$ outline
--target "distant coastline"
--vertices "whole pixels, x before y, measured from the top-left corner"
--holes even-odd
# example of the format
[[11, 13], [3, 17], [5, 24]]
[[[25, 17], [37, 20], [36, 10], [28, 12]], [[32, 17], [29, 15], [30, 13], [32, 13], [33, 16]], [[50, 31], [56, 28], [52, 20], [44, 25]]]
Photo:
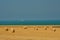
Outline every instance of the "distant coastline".
[[24, 21], [0, 21], [0, 25], [60, 25], [60, 20], [26, 20]]

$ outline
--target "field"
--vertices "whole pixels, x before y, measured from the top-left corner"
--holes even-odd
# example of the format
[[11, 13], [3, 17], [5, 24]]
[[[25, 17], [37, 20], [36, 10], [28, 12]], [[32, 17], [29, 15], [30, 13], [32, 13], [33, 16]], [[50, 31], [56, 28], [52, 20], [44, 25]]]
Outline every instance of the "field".
[[[40, 26], [33, 26], [35, 25], [31, 26], [30, 25], [28, 26], [15, 25], [0, 25], [0, 40], [60, 40], [60, 26], [51, 26], [53, 25], [45, 26], [47, 25], [43, 26], [42, 25]], [[55, 28], [55, 32], [54, 30]], [[7, 31], [7, 29], [8, 29], [8, 30]], [[14, 30], [14, 31], [13, 32], [13, 30]]]

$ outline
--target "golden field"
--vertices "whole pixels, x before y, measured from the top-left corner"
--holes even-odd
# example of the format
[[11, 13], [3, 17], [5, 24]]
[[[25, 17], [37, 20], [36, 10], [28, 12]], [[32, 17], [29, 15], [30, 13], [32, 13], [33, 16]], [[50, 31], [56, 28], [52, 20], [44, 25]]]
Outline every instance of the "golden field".
[[[33, 25], [34, 26], [30, 25], [22, 25], [24, 26], [20, 25], [0, 25], [0, 40], [60, 40], [60, 26], [55, 26], [51, 25], [45, 26], [47, 25], [41, 26], [43, 25], [39, 26]], [[54, 31], [55, 28], [55, 33]], [[14, 33], [13, 31], [14, 29]], [[9, 30], [6, 30], [7, 29]]]

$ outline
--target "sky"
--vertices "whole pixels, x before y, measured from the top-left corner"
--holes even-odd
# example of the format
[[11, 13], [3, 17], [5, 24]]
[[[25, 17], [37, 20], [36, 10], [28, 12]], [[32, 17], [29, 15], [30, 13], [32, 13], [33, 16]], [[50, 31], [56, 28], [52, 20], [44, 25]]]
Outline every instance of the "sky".
[[60, 0], [0, 0], [0, 20], [60, 20]]

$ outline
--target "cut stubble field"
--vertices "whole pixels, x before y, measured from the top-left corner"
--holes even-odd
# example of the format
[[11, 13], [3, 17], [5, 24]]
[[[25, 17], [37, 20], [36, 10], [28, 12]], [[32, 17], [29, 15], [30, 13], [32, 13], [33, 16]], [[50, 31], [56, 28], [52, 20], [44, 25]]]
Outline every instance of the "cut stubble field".
[[[53, 27], [49, 26], [48, 27], [44, 26], [8, 26], [4, 25], [6, 26], [0, 26], [0, 40], [60, 40], [60, 28], [56, 28], [57, 26], [55, 28], [56, 30], [54, 33]], [[47, 28], [46, 30], [44, 29]], [[7, 29], [9, 30], [6, 30]], [[13, 32], [13, 30], [14, 30], [14, 31]]]

